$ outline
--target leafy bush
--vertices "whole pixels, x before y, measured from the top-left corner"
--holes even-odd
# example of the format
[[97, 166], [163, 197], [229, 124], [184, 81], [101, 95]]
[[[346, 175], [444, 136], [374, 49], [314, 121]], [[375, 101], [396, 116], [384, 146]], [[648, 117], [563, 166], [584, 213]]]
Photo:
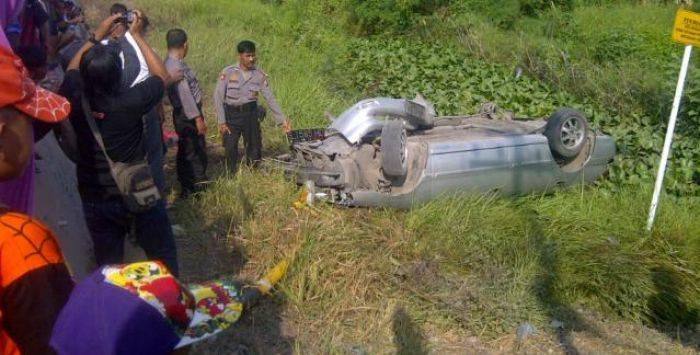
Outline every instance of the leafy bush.
[[623, 57], [632, 55], [640, 46], [643, 40], [637, 35], [627, 30], [623, 30], [613, 29], [615, 30], [601, 32], [600, 36], [596, 40], [596, 41], [592, 46], [592, 56], [595, 61], [599, 63], [606, 63], [612, 61], [616, 61]]
[[571, 10], [574, 6], [574, 0], [520, 0], [520, 9], [522, 13], [529, 16], [533, 16], [537, 15], [542, 12], [550, 9], [555, 7], [559, 8], [563, 10]]
[[439, 8], [449, 5], [452, 0], [348, 0], [347, 5], [351, 16], [350, 18], [353, 24], [357, 26], [359, 32], [366, 34], [374, 34], [398, 32], [402, 32], [407, 30], [423, 16], [430, 14]]

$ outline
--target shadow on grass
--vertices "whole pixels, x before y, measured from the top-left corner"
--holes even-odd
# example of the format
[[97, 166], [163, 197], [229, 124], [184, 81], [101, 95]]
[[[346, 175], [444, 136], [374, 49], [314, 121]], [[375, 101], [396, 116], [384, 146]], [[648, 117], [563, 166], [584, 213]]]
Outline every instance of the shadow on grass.
[[[534, 246], [539, 254], [539, 258], [540, 266], [543, 271], [543, 275], [535, 281], [534, 289], [538, 302], [545, 310], [556, 333], [557, 340], [566, 354], [580, 354], [579, 350], [575, 346], [572, 332], [579, 331], [585, 331], [590, 333], [597, 337], [603, 336], [599, 329], [585, 321], [577, 312], [559, 298], [554, 288], [557, 282], [558, 275], [557, 270], [557, 250], [555, 245], [547, 240], [539, 222], [535, 211], [530, 211], [530, 223], [533, 229]], [[554, 324], [559, 321], [561, 324]]]
[[666, 267], [658, 267], [653, 270], [652, 279], [656, 292], [649, 300], [649, 307], [652, 313], [651, 315], [655, 321], [654, 327], [665, 334], [670, 338], [674, 339], [683, 345], [691, 347], [700, 353], [700, 334], [693, 329], [700, 323], [700, 311], [689, 306], [683, 301], [681, 296], [683, 281], [679, 278], [677, 273]]
[[[588, 322], [575, 310], [568, 304], [560, 299], [555, 288], [559, 276], [557, 272], [558, 256], [556, 245], [547, 239], [540, 225], [535, 211], [531, 211], [530, 224], [533, 229], [533, 236], [534, 246], [538, 252], [540, 265], [544, 273], [535, 283], [533, 287], [539, 303], [545, 310], [555, 329], [557, 340], [566, 354], [577, 354], [581, 353], [574, 344], [574, 332], [585, 332], [608, 343], [623, 347], [641, 353], [652, 353], [656, 351], [641, 344], [622, 341], [608, 336], [596, 326]], [[649, 301], [654, 317], [662, 324], [672, 324], [676, 326], [659, 326], [655, 328], [685, 346], [691, 346], [696, 350], [700, 349], [700, 336], [691, 329], [698, 324], [698, 310], [689, 308], [681, 299], [679, 286], [681, 281], [677, 280], [677, 274], [671, 270], [657, 269], [652, 277], [654, 283], [658, 291]]]
[[232, 354], [236, 355], [259, 354], [294, 354], [295, 337], [285, 335], [281, 313], [286, 301], [278, 297], [268, 298], [263, 299], [252, 307], [245, 310], [238, 322], [211, 340], [203, 343], [194, 348], [192, 354]]
[[392, 319], [392, 327], [394, 335], [394, 339], [393, 340], [397, 349], [397, 354], [402, 355], [414, 355], [427, 354], [426, 344], [426, 340], [417, 324], [409, 316], [402, 307], [398, 307], [394, 312]]

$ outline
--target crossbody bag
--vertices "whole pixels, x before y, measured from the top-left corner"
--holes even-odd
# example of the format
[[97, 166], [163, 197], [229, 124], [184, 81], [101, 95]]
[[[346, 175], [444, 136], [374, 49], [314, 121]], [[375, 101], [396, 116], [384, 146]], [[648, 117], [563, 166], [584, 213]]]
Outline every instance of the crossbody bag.
[[150, 168], [145, 159], [133, 162], [126, 163], [113, 161], [107, 153], [102, 137], [95, 120], [92, 115], [92, 111], [86, 98], [82, 96], [82, 108], [89, 126], [94, 137], [105, 156], [110, 168], [110, 172], [125, 203], [128, 211], [135, 213], [140, 213], [148, 211], [156, 205], [161, 198], [160, 193], [154, 182]]

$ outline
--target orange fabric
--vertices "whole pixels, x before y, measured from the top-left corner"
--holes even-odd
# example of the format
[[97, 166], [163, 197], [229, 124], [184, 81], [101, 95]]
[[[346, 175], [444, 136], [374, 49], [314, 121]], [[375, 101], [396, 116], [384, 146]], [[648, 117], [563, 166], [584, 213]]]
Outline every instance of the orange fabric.
[[21, 353], [15, 343], [4, 330], [0, 330], [0, 355], [20, 355]]
[[[20, 213], [6, 212], [0, 214], [0, 296], [7, 286], [28, 272], [46, 265], [58, 263], [63, 263], [63, 258], [53, 233], [41, 224]], [[20, 353], [15, 343], [4, 330], [0, 328], [0, 355], [14, 355]]]
[[60, 122], [66, 118], [70, 112], [71, 107], [69, 102], [64, 98], [37, 86], [31, 79], [21, 60], [7, 49], [0, 47], [0, 89], [0, 107], [13, 106], [17, 109], [36, 119], [50, 123]]
[[0, 215], [0, 291], [21, 276], [30, 271], [45, 265], [64, 262], [56, 240], [51, 231], [39, 223], [22, 214], [8, 212]]

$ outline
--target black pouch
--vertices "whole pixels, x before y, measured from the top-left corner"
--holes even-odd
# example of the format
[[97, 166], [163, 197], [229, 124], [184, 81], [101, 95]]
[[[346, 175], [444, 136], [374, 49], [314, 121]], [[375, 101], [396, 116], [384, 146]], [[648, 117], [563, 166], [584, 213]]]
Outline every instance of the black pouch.
[[258, 105], [256, 109], [257, 113], [257, 117], [260, 122], [262, 122], [266, 116], [267, 111], [266, 111], [265, 107]]

